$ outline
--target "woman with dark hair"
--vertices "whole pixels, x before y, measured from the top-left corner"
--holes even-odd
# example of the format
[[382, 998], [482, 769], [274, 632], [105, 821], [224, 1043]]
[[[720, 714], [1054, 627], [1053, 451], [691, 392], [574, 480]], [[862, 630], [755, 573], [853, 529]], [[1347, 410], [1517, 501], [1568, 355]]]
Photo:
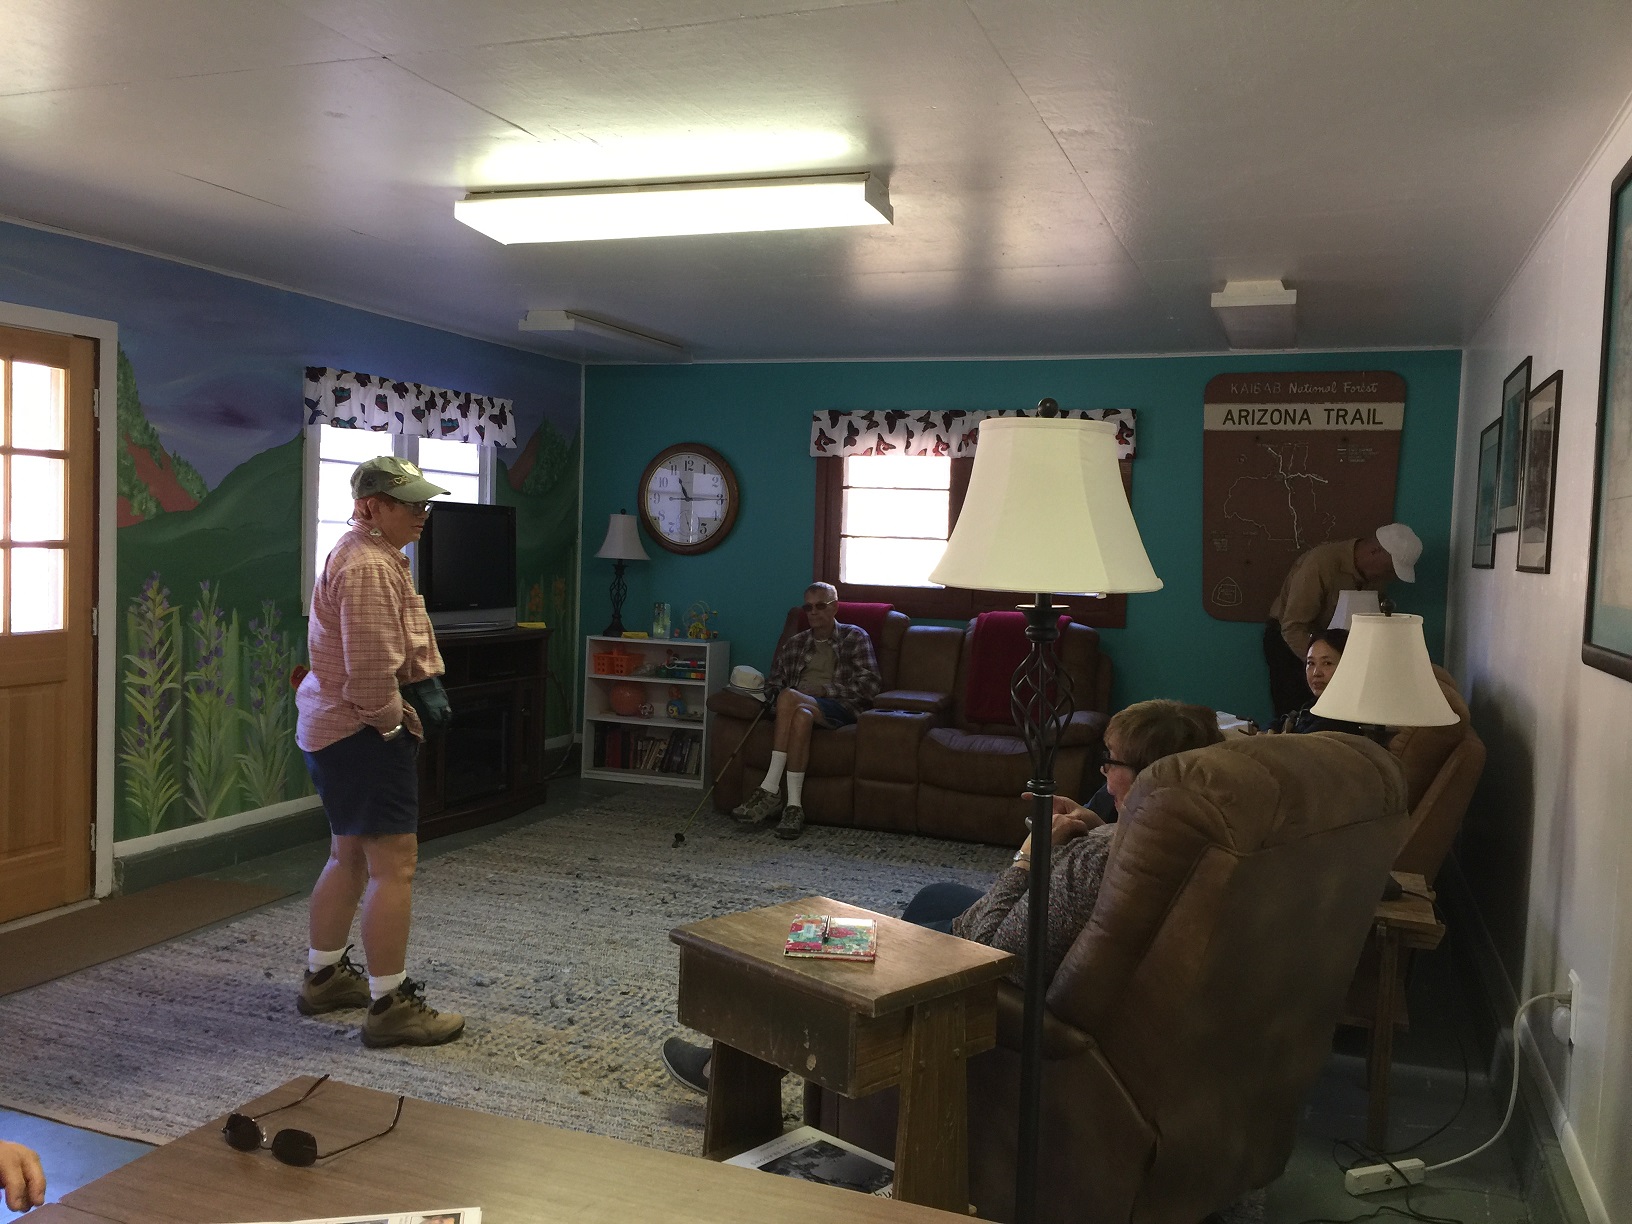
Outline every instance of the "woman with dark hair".
[[1358, 724], [1323, 717], [1312, 713], [1312, 707], [1327, 687], [1337, 667], [1350, 635], [1345, 630], [1327, 628], [1313, 633], [1305, 658], [1305, 680], [1312, 697], [1306, 705], [1287, 716], [1279, 729], [1282, 733], [1299, 734], [1321, 731], [1338, 731], [1353, 734], [1366, 734]]

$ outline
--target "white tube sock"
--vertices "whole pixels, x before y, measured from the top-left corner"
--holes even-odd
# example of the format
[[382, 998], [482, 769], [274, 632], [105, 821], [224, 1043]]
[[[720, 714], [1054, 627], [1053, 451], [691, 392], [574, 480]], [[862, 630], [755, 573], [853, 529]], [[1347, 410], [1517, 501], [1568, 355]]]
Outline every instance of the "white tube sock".
[[791, 772], [787, 773], [788, 806], [802, 806], [802, 788], [805, 777], [805, 772]]
[[407, 976], [405, 971], [393, 975], [381, 976], [369, 976], [369, 986], [372, 999], [377, 1000], [392, 993], [400, 986]]
[[769, 768], [765, 778], [761, 784], [761, 789], [774, 794], [778, 791], [788, 757], [787, 753], [783, 751], [772, 751]]
[[315, 973], [322, 969], [339, 963], [344, 955], [345, 949], [330, 951], [323, 951], [309, 947], [308, 954], [308, 972]]

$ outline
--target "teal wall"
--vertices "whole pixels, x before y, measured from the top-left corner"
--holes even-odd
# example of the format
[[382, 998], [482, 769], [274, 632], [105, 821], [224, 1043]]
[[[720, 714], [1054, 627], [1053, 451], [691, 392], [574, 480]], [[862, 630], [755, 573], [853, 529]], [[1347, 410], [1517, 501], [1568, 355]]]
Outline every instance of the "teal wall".
[[1138, 457], [1134, 464], [1133, 511], [1164, 590], [1129, 597], [1127, 628], [1104, 631], [1104, 645], [1117, 665], [1117, 704], [1158, 696], [1192, 700], [1241, 714], [1267, 717], [1269, 701], [1260, 644], [1261, 625], [1215, 621], [1203, 611], [1200, 586], [1203, 389], [1211, 377], [1224, 372], [1356, 369], [1394, 370], [1408, 386], [1395, 515], [1416, 528], [1426, 545], [1415, 586], [1395, 585], [1400, 609], [1423, 614], [1431, 653], [1441, 658], [1461, 354], [1431, 351], [1012, 361], [847, 362], [591, 367], [586, 374], [584, 424], [582, 624], [591, 632], [608, 621], [611, 562], [594, 559], [610, 512], [636, 509], [636, 485], [646, 464], [660, 449], [678, 441], [701, 441], [722, 452], [737, 470], [743, 503], [735, 529], [721, 546], [698, 557], [674, 556], [646, 541], [651, 563], [631, 563], [625, 625], [644, 628], [653, 601], [667, 600], [679, 614], [699, 599], [718, 609], [720, 635], [732, 642], [732, 660], [766, 668], [783, 615], [812, 577], [815, 462], [808, 454], [810, 414], [817, 409], [982, 409], [1031, 406], [1047, 395], [1069, 409], [1131, 407], [1138, 410]]

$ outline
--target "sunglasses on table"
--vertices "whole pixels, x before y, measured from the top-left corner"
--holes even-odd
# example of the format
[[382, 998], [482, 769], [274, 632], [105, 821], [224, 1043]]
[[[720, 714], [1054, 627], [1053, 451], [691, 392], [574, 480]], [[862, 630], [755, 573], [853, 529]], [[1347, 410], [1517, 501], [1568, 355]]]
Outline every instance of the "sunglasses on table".
[[803, 610], [807, 615], [817, 612], [823, 611], [834, 606], [834, 600], [822, 603], [803, 603]]
[[[319, 1152], [316, 1139], [310, 1132], [293, 1129], [279, 1130], [271, 1140], [270, 1149], [277, 1160], [290, 1166], [305, 1167], [387, 1135], [397, 1127], [406, 1097], [399, 1095], [394, 1116], [390, 1125], [381, 1132], [328, 1152]], [[252, 1152], [268, 1146], [266, 1136], [259, 1124], [260, 1120], [280, 1111], [302, 1104], [330, 1077], [326, 1074], [317, 1080], [297, 1099], [252, 1117], [235, 1112], [228, 1116], [223, 1127], [223, 1133], [229, 1145], [239, 1151]]]

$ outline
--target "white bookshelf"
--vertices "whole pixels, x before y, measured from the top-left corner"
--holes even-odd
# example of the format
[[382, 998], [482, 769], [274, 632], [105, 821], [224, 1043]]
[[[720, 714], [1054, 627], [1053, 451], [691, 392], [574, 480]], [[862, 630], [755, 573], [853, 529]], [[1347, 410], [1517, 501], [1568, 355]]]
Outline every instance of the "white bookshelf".
[[[709, 775], [707, 698], [726, 684], [730, 670], [729, 642], [717, 640], [619, 638], [591, 634], [586, 641], [582, 744], [582, 777], [701, 789]], [[613, 687], [619, 684], [630, 684], [640, 691], [651, 714], [618, 714], [613, 707]], [[597, 657], [613, 653], [630, 658], [609, 671], [598, 667]], [[668, 705], [677, 696], [692, 717], [669, 717]], [[664, 670], [671, 664], [689, 664], [683, 677]]]

